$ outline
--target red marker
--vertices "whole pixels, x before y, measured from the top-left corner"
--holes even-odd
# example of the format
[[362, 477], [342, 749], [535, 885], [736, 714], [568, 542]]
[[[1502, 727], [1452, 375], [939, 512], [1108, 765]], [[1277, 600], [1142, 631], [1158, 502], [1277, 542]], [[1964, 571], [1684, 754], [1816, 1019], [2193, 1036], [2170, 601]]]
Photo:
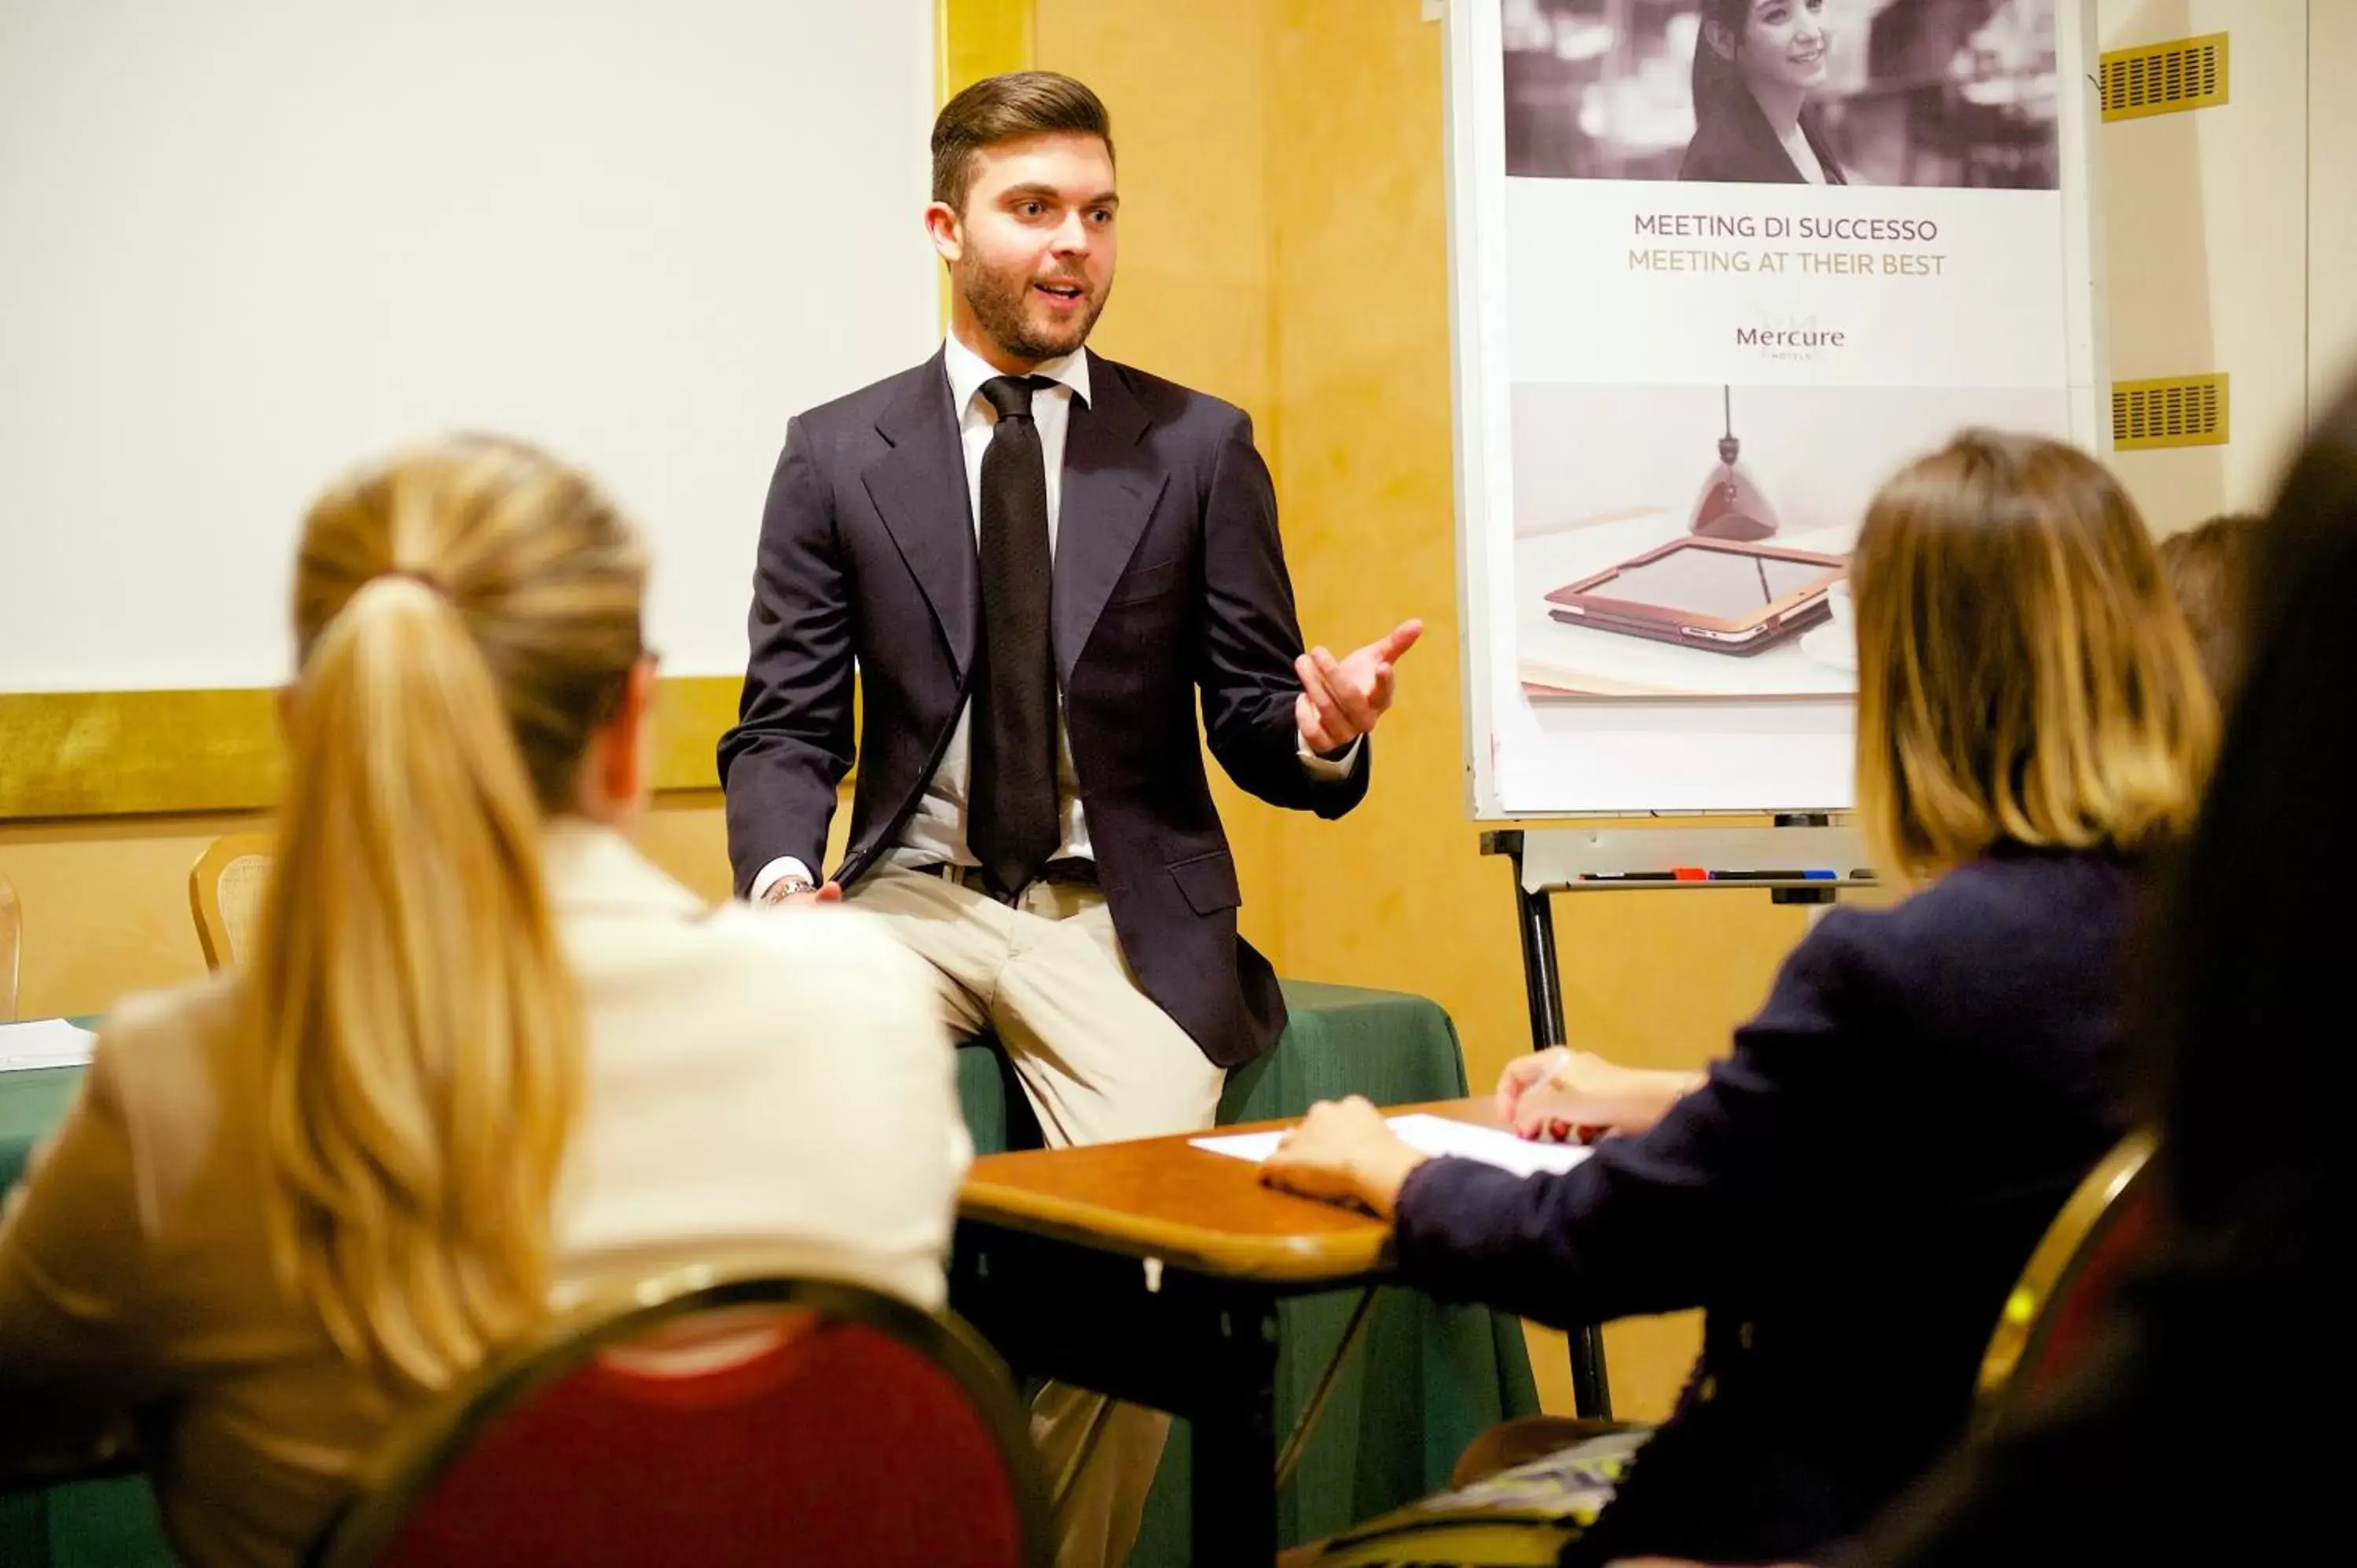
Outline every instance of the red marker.
[[1681, 882], [1701, 882], [1709, 880], [1709, 874], [1706, 869], [1698, 867], [1679, 867], [1674, 869], [1672, 875], [1674, 880]]

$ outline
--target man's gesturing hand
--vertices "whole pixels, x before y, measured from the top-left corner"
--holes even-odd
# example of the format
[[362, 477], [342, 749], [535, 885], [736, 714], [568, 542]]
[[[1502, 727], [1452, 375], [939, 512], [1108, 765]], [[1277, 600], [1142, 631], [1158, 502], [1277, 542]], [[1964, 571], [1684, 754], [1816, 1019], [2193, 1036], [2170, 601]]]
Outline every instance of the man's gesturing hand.
[[1321, 645], [1297, 659], [1295, 668], [1304, 689], [1296, 704], [1297, 724], [1304, 746], [1314, 754], [1340, 750], [1372, 730], [1395, 700], [1394, 665], [1415, 644], [1424, 630], [1420, 620], [1410, 618], [1380, 639], [1354, 650], [1339, 660]]

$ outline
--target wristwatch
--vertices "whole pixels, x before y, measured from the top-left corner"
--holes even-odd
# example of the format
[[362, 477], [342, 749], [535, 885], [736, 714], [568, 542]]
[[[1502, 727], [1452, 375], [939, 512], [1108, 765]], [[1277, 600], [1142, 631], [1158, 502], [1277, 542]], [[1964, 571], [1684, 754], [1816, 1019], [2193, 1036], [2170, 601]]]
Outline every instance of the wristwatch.
[[763, 893], [763, 902], [775, 903], [815, 891], [815, 884], [807, 876], [789, 872], [782, 875]]

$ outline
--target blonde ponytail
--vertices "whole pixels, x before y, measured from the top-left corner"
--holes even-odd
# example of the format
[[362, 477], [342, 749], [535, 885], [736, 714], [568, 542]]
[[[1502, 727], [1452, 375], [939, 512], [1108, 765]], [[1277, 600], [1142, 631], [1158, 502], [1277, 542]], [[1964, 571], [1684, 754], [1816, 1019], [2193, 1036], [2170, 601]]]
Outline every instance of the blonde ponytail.
[[349, 1359], [422, 1387], [444, 1387], [545, 1310], [553, 1201], [584, 1078], [579, 1002], [553, 925], [539, 861], [543, 816], [565, 808], [591, 731], [636, 657], [643, 566], [625, 528], [587, 482], [527, 446], [472, 437], [414, 455], [330, 492], [312, 511], [297, 571], [296, 622], [304, 657], [290, 711], [290, 781], [256, 960], [243, 994], [266, 1110], [267, 1219], [280, 1277]]

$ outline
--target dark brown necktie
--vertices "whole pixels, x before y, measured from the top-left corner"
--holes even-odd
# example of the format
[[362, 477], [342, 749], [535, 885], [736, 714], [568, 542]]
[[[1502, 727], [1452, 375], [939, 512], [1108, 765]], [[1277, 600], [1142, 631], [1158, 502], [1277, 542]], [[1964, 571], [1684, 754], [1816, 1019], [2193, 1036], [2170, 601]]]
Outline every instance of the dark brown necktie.
[[980, 389], [997, 414], [996, 425], [981, 466], [979, 550], [983, 608], [982, 666], [973, 702], [969, 843], [995, 892], [1011, 898], [1034, 878], [1060, 841], [1056, 779], [1056, 696], [1049, 629], [1052, 569], [1042, 443], [1030, 410], [1034, 390], [1055, 384], [1045, 378], [997, 377]]

